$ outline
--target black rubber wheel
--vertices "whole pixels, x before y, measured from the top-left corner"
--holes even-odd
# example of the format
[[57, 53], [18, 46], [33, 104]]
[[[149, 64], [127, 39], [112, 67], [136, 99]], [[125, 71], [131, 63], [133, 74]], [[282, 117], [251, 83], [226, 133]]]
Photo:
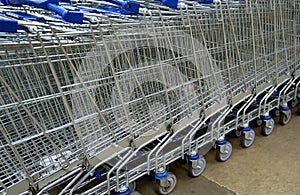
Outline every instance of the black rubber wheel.
[[287, 125], [289, 122], [291, 118], [291, 110], [290, 110], [285, 113], [281, 112], [280, 114], [279, 123], [282, 125]]
[[248, 138], [246, 138], [245, 133], [242, 133], [242, 135], [240, 139], [240, 143], [241, 147], [247, 148], [251, 146], [254, 142], [255, 138], [255, 132], [252, 128], [249, 133], [250, 133], [250, 137]]
[[275, 123], [274, 119], [270, 119], [268, 122], [268, 127], [267, 125], [267, 121], [264, 121], [261, 127], [261, 131], [262, 135], [267, 136], [268, 136], [273, 132], [275, 125]]
[[276, 108], [277, 109], [272, 110], [270, 113], [270, 114], [273, 118], [281, 116], [280, 115], [280, 110]]
[[297, 101], [293, 100], [292, 99], [289, 103], [289, 107], [291, 108], [295, 108], [297, 105]]
[[298, 105], [297, 108], [297, 114], [300, 115], [300, 105]]

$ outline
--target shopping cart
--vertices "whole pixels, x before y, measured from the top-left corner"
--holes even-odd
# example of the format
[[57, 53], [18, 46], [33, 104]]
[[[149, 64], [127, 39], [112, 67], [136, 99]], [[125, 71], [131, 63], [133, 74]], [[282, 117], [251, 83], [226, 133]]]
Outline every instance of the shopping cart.
[[226, 134], [235, 131], [242, 136], [241, 141], [243, 147], [251, 146], [256, 135], [249, 125], [251, 121], [262, 122], [262, 131], [266, 136], [272, 133], [275, 124], [270, 112], [279, 113], [281, 124], [287, 124], [291, 116], [290, 106], [296, 106], [299, 99], [300, 67], [299, 48], [300, 44], [299, 29], [299, 2], [283, 0], [269, 1], [230, 1], [226, 2], [200, 1], [180, 1], [168, 0], [160, 2], [150, 1], [96, 1], [70, 2], [21, 0], [17, 1], [3, 1], [0, 5], [1, 16], [0, 39], [1, 48], [0, 55], [1, 124], [0, 191], [5, 194], [34, 193], [75, 194], [110, 194], [112, 190], [120, 194], [131, 194], [134, 190], [134, 181], [146, 174], [153, 172], [158, 181], [158, 191], [162, 194], [169, 194], [176, 187], [176, 176], [167, 170], [167, 165], [180, 158], [187, 159], [189, 174], [194, 177], [201, 175], [205, 168], [206, 162], [203, 156], [214, 146], [217, 150], [217, 159], [224, 162], [231, 156], [232, 146], [225, 138]]

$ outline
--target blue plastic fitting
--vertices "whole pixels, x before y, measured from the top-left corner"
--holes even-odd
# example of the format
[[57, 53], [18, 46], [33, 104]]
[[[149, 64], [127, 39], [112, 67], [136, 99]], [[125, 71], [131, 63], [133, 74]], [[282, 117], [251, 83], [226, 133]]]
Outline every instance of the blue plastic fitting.
[[261, 119], [265, 121], [270, 120], [271, 120], [272, 117], [268, 115], [269, 116], [261, 116]]
[[119, 5], [124, 9], [126, 10], [137, 14], [139, 12], [140, 4], [139, 2], [131, 1], [114, 0], [113, 0], [108, 0], [108, 1], [113, 3], [117, 5]]
[[84, 16], [82, 12], [75, 11], [71, 11], [67, 10], [62, 7], [61, 6], [49, 3], [47, 6], [48, 10], [52, 11], [58, 14], [66, 21], [74, 23], [81, 23], [83, 22], [83, 18]]
[[52, 11], [60, 15], [63, 19], [64, 20], [73, 23], [81, 23], [83, 22], [83, 18], [84, 16], [82, 12], [75, 11], [71, 11], [67, 10], [60, 6], [59, 5], [59, 0], [37, 0], [39, 1], [31, 0], [0, 0], [2, 2], [6, 2], [3, 4], [15, 6], [19, 6], [23, 5], [23, 4], [32, 6], [46, 10]]
[[247, 132], [251, 130], [251, 127], [240, 127], [240, 131], [245, 132]]
[[94, 177], [98, 178], [96, 179], [101, 179], [102, 176], [100, 172], [96, 170], [93, 175], [94, 175]]
[[209, 119], [208, 118], [205, 122], [206, 125], [209, 125], [211, 120]]
[[219, 146], [224, 145], [227, 143], [226, 139], [225, 139], [221, 141], [216, 141], [216, 143], [215, 144]]
[[214, 3], [214, 0], [201, 0], [197, 1], [199, 4], [209, 4]]
[[189, 160], [197, 160], [201, 157], [200, 156], [197, 152], [196, 155], [190, 156], [192, 155], [188, 155], [187, 158]]
[[117, 192], [116, 195], [130, 195], [131, 192], [129, 188], [126, 188], [128, 189], [124, 192]]
[[280, 107], [280, 110], [283, 111], [289, 111], [291, 109], [288, 107]]
[[9, 19], [1, 17], [0, 18], [0, 32], [11, 32], [13, 33], [17, 32], [18, 28], [18, 22], [14, 20]]
[[167, 6], [174, 9], [177, 9], [178, 5], [178, 0], [163, 0], [161, 1], [163, 5]]
[[233, 115], [237, 115], [237, 110], [233, 109], [232, 112]]
[[256, 98], [256, 99], [257, 102], [261, 102], [262, 99], [260, 98]]
[[168, 174], [168, 173], [166, 170], [162, 173], [155, 173], [154, 177], [156, 178], [154, 179], [158, 179], [158, 180], [167, 178]]

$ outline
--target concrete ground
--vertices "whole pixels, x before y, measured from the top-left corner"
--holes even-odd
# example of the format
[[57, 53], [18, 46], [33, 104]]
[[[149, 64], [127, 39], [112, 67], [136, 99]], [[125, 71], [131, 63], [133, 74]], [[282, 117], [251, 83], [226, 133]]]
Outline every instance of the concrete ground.
[[[206, 156], [207, 164], [206, 169], [201, 177], [193, 178], [187, 176], [187, 167], [184, 163], [180, 162], [173, 163], [170, 170], [175, 173], [177, 177], [177, 185], [175, 189], [170, 195], [206, 194], [207, 195], [232, 194], [256, 194], [267, 194], [274, 195], [278, 194], [291, 195], [300, 195], [300, 148], [299, 144], [300, 140], [300, 117], [294, 113], [289, 124], [285, 126], [279, 125], [277, 120], [276, 126], [272, 134], [268, 137], [260, 135], [260, 129], [256, 127], [256, 138], [254, 143], [251, 147], [246, 149], [239, 147], [239, 138], [227, 138], [233, 144], [233, 151], [232, 155], [228, 161], [222, 163], [215, 161], [215, 151], [211, 150]], [[140, 179], [137, 183], [137, 190], [143, 195], [152, 195], [156, 194], [154, 186], [155, 182], [153, 177], [147, 176]]]

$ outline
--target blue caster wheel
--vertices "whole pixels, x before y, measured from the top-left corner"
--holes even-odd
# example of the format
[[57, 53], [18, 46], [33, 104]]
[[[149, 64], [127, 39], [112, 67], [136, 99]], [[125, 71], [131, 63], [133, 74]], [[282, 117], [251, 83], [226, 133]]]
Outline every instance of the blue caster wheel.
[[131, 193], [130, 189], [124, 186], [123, 185], [120, 189], [120, 191], [115, 194], [117, 195], [130, 195]]
[[217, 144], [216, 156], [216, 160], [220, 162], [224, 162], [228, 160], [230, 157], [232, 153], [232, 146], [230, 142], [224, 140], [225, 142], [224, 144], [220, 145], [219, 146], [217, 142], [216, 144]]
[[287, 125], [289, 122], [291, 118], [291, 110], [288, 110], [280, 113], [279, 123], [282, 125]]
[[247, 131], [242, 132], [242, 135], [240, 139], [240, 145], [245, 148], [247, 148], [251, 146], [254, 142], [255, 138], [255, 131], [249, 127], [250, 129]]
[[267, 136], [269, 136], [273, 131], [275, 126], [275, 122], [273, 118], [270, 119], [266, 121], [263, 121], [263, 123], [261, 127], [261, 131], [262, 135]]
[[187, 156], [188, 164], [188, 173], [190, 177], [196, 177], [200, 176], [203, 172], [206, 166], [206, 161], [204, 157], [200, 155], [195, 151], [194, 151], [190, 154], [192, 155]]
[[[165, 171], [166, 174], [160, 174], [158, 175], [160, 176], [155, 178], [160, 180], [159, 186], [158, 184], [157, 186], [157, 190], [159, 194], [168, 194], [172, 192], [175, 188], [177, 183], [177, 179], [175, 175], [171, 172], [167, 172]], [[164, 177], [161, 177], [162, 176]]]

